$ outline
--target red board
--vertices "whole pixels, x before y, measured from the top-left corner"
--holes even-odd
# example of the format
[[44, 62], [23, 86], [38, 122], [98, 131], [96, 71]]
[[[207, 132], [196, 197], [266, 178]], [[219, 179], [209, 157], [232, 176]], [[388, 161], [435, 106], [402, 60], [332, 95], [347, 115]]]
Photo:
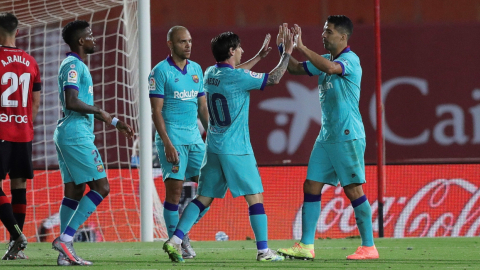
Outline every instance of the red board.
[[[480, 165], [396, 165], [386, 167], [387, 183], [385, 197], [385, 237], [464, 236], [480, 236]], [[96, 230], [100, 240], [111, 241], [140, 241], [140, 209], [138, 187], [138, 173], [134, 171], [111, 169], [107, 171], [110, 182], [111, 192], [85, 224]], [[306, 176], [306, 166], [259, 167], [265, 191], [264, 196], [266, 213], [268, 217], [269, 239], [286, 239], [299, 238], [301, 234], [301, 208], [303, 200], [302, 184]], [[59, 226], [45, 221], [58, 213], [63, 194], [59, 171], [37, 171], [34, 181], [29, 180], [27, 198], [28, 202], [26, 222], [24, 231], [30, 241], [51, 241], [59, 232]], [[191, 234], [192, 240], [214, 240], [217, 231], [223, 231], [228, 235], [230, 240], [243, 240], [254, 237], [249, 221], [247, 204], [242, 197], [233, 199], [228, 191], [226, 198], [214, 200], [210, 210], [200, 222], [193, 227]], [[343, 238], [349, 236], [358, 235], [352, 208], [341, 187], [325, 187], [322, 197], [322, 211], [317, 227], [317, 237]], [[377, 205], [376, 166], [367, 166], [366, 171], [367, 182], [364, 186], [364, 191], [372, 206], [374, 231], [377, 236]], [[159, 197], [163, 201], [165, 193], [161, 177], [154, 179]], [[9, 180], [3, 182], [3, 190], [9, 195]], [[0, 229], [0, 235], [4, 235], [3, 241], [8, 240], [8, 232]], [[41, 227], [52, 227], [42, 232]]]

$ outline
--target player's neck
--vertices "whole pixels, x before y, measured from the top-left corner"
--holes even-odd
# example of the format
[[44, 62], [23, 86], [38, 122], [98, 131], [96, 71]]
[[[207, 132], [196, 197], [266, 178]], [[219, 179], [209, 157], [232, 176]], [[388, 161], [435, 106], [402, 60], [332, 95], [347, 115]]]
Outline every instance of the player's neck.
[[76, 47], [78, 48], [70, 48], [72, 52], [78, 55], [82, 60], [83, 62], [87, 57], [87, 55], [81, 47]]
[[171, 57], [175, 64], [182, 70], [183, 70], [187, 62], [187, 59], [183, 59], [174, 54], [171, 54]]
[[347, 44], [343, 44], [339, 46], [335, 49], [331, 51], [330, 52], [332, 59], [334, 59], [344, 50], [349, 46]]
[[227, 64], [233, 67], [234, 70], [236, 65], [235, 63], [235, 59], [232, 57], [230, 57], [230, 58], [224, 61], [218, 63], [225, 64]]
[[3, 36], [0, 35], [0, 45], [3, 46], [12, 47], [16, 47], [15, 44], [15, 37]]

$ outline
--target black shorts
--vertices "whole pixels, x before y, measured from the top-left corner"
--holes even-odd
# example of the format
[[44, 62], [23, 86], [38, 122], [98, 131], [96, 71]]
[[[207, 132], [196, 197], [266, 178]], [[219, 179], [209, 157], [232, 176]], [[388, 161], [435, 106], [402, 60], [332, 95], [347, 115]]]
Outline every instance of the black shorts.
[[7, 172], [10, 178], [20, 178], [33, 179], [32, 149], [32, 142], [12, 142], [0, 140], [0, 180], [6, 179]]

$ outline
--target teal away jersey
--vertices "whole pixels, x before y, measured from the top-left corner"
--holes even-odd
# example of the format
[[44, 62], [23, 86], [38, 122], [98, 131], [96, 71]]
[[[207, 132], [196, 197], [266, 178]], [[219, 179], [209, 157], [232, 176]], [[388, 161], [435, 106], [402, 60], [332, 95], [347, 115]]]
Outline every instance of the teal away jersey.
[[258, 89], [263, 90], [266, 85], [268, 74], [254, 72], [242, 69], [235, 69], [227, 64], [219, 63], [214, 66], [208, 68], [205, 73], [204, 80], [204, 89], [207, 95], [207, 101], [210, 118], [209, 127], [207, 133], [207, 151], [212, 153], [221, 154], [229, 154], [238, 155], [253, 154], [253, 150], [250, 141], [248, 121], [249, 117], [250, 90]]
[[74, 145], [81, 144], [85, 141], [93, 141], [95, 137], [93, 132], [94, 128], [94, 118], [93, 114], [80, 113], [66, 109], [64, 90], [68, 87], [78, 91], [78, 99], [89, 105], [94, 105], [93, 94], [93, 81], [89, 70], [80, 57], [76, 53], [67, 53], [67, 58], [60, 64], [58, 79], [58, 88], [59, 98], [62, 105], [63, 117], [58, 122], [54, 135], [54, 139], [57, 143], [62, 144]]
[[[317, 141], [322, 142], [341, 142], [356, 139], [365, 138], [365, 133], [362, 118], [359, 110], [360, 88], [362, 73], [359, 57], [347, 47], [333, 61], [339, 63], [342, 67], [342, 74], [335, 74], [329, 75], [316, 68], [310, 61], [303, 62], [304, 69], [310, 76], [319, 75], [318, 82], [319, 96], [322, 113], [322, 126]], [[321, 56], [330, 60], [331, 56], [329, 53]]]
[[[152, 70], [149, 76], [149, 82], [150, 98], [160, 98], [164, 99], [162, 111], [167, 133], [173, 145], [186, 145], [203, 143], [198, 127], [197, 120], [198, 102], [197, 98], [205, 95], [202, 85], [203, 78], [201, 66], [196, 63], [188, 60], [183, 70], [178, 67], [169, 55], [167, 58], [156, 65]], [[156, 141], [164, 144], [157, 131], [156, 132]]]

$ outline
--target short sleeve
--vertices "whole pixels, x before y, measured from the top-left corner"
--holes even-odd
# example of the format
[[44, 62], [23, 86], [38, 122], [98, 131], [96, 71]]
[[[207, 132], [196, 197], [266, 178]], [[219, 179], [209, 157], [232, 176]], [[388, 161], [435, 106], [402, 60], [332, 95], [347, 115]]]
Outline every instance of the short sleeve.
[[63, 85], [63, 89], [61, 90], [66, 90], [64, 89], [68, 88], [66, 87], [76, 89], [78, 92], [81, 86], [81, 79], [83, 72], [83, 67], [77, 63], [73, 62], [70, 62], [72, 63], [66, 65], [62, 70]]
[[356, 60], [352, 59], [351, 59], [345, 56], [341, 56], [334, 61], [335, 62], [340, 64], [342, 68], [342, 72], [341, 76], [347, 76], [352, 74], [355, 68], [355, 66], [358, 66], [353, 62]]
[[159, 98], [164, 98], [164, 89], [166, 80], [165, 78], [165, 74], [164, 74], [158, 70], [153, 69], [150, 74], [148, 78], [149, 82], [149, 97], [152, 98], [152, 97]]
[[198, 73], [198, 75], [197, 75], [199, 79], [197, 85], [198, 83], [198, 92], [197, 97], [200, 97], [205, 95], [204, 87], [204, 78], [201, 67], [199, 66], [197, 67]]
[[33, 82], [36, 83], [41, 83], [41, 79], [40, 72], [37, 62], [35, 60], [34, 64], [35, 66], [35, 70], [36, 74]]
[[323, 72], [316, 68], [310, 61], [306, 61], [302, 63], [304, 69], [309, 76], [319, 75]]
[[243, 69], [237, 69], [237, 72], [241, 75], [239, 76], [238, 77], [240, 82], [239, 83], [242, 89], [246, 91], [258, 89], [263, 91], [265, 87], [268, 79], [268, 74], [266, 73], [257, 73], [249, 70]]

